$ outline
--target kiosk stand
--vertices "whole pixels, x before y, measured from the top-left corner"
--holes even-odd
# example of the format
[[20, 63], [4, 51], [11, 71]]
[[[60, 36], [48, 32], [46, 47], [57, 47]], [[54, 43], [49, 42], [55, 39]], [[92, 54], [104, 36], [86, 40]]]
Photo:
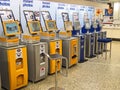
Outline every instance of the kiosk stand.
[[91, 28], [89, 20], [87, 15], [84, 15], [84, 24], [85, 24], [82, 29], [82, 33], [86, 35], [86, 57], [90, 58], [95, 57], [94, 52], [94, 48], [95, 50], [94, 46], [95, 48], [95, 33], [94, 35], [93, 31], [90, 30]]
[[[63, 44], [63, 56], [67, 57], [68, 59], [68, 67], [70, 67], [78, 63], [78, 58], [79, 60], [78, 54], [79, 56], [78, 52], [79, 54], [78, 49], [79, 51], [78, 44], [78, 38], [77, 37], [73, 37], [71, 36], [72, 34], [72, 22], [69, 21], [69, 17], [68, 13], [64, 12], [62, 14], [64, 25], [64, 31], [60, 31], [59, 36], [63, 41], [62, 46]], [[66, 66], [65, 62], [63, 62], [63, 66]]]
[[28, 64], [28, 74], [29, 72], [28, 79], [33, 82], [34, 82], [38, 81], [47, 77], [48, 71], [48, 58], [43, 54], [48, 52], [47, 43], [43, 42], [40, 42], [40, 31], [42, 30], [41, 26], [40, 21], [36, 20], [35, 17], [34, 12], [32, 11], [23, 11], [25, 16], [26, 21], [26, 25], [28, 29], [29, 33], [28, 34], [24, 33], [23, 36], [23, 40], [25, 41], [22, 41], [26, 44], [27, 48]]
[[[41, 12], [45, 26], [45, 27], [41, 33], [40, 34], [42, 43], [43, 42], [47, 42], [48, 46], [48, 53], [49, 55], [58, 54], [62, 55], [62, 40], [56, 37], [56, 32], [57, 28], [55, 20], [52, 20], [50, 13], [47, 11], [41, 11]], [[55, 64], [56, 60], [49, 60], [48, 63], [48, 73], [51, 74], [55, 73]], [[58, 65], [57, 70], [60, 71], [60, 70], [61, 66], [60, 68], [61, 60], [59, 59], [57, 59], [57, 63]]]
[[68, 62], [67, 58], [62, 56], [58, 54], [54, 54], [49, 56], [49, 55], [45, 53], [46, 56], [51, 60], [55, 60], [55, 87], [52, 87], [47, 90], [66, 90], [64, 88], [58, 87], [57, 73], [58, 69], [57, 71], [58, 67], [57, 60], [60, 59], [62, 61], [60, 62], [65, 61], [66, 63], [66, 73], [64, 74], [62, 70], [62, 63], [60, 65], [61, 69], [60, 67], [60, 74], [61, 74], [66, 77], [68, 76]]
[[88, 60], [85, 58], [85, 51], [86, 45], [85, 47], [86, 43], [86, 39], [85, 35], [81, 34], [80, 33], [81, 28], [79, 20], [79, 13], [75, 12], [74, 12], [72, 16], [73, 18], [73, 27], [72, 36], [74, 37], [78, 37], [79, 39], [79, 62], [83, 62]]
[[0, 36], [0, 57], [2, 58], [1, 61], [0, 65], [1, 71], [1, 75], [2, 87], [9, 90], [14, 90], [22, 87], [27, 85], [28, 83], [28, 77], [27, 60], [27, 53], [26, 46], [24, 45], [19, 45], [19, 39], [18, 35], [19, 36], [21, 31], [20, 30], [19, 22], [15, 20], [13, 13], [11, 10], [0, 10], [0, 13], [2, 13], [0, 17], [3, 28], [3, 32], [4, 32], [2, 36]]
[[97, 40], [100, 39], [105, 39], [106, 37], [106, 31], [102, 31], [102, 27], [103, 23], [102, 25], [102, 20], [98, 18], [96, 21], [97, 23], [97, 27], [95, 31], [97, 32], [95, 32], [96, 42], [96, 53], [99, 54], [103, 53], [104, 50], [105, 52], [107, 47], [106, 44], [98, 42]]
[[92, 21], [91, 30], [94, 32], [95, 36], [95, 52], [93, 53], [98, 54], [102, 53], [102, 47], [101, 49], [102, 45], [99, 41], [98, 43], [98, 39], [101, 39], [102, 37], [102, 35], [99, 29], [100, 24], [99, 24], [95, 18], [95, 17], [94, 15]]

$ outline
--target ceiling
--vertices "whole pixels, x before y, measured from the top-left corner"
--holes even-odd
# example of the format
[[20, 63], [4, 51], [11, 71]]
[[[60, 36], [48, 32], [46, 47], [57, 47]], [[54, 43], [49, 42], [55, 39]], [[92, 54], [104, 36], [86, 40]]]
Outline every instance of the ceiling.
[[119, 1], [120, 3], [120, 0], [85, 0], [88, 1], [92, 1], [104, 3], [114, 2], [118, 2]]

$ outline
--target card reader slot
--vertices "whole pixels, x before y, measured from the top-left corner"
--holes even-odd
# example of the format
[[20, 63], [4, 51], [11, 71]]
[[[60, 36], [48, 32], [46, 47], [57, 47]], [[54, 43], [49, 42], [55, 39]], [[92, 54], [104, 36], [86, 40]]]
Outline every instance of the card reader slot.
[[73, 59], [77, 57], [77, 55], [73, 55], [72, 58]]

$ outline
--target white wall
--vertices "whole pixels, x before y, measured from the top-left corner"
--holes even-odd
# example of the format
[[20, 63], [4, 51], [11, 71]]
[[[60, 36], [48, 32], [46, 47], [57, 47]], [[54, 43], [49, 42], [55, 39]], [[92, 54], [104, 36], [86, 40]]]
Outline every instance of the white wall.
[[82, 5], [91, 6], [103, 8], [108, 8], [108, 5], [106, 4], [94, 2], [87, 1], [81, 0], [43, 0], [46, 1], [58, 2], [70, 4], [75, 4]]
[[103, 29], [103, 31], [107, 31], [107, 37], [116, 39], [120, 39], [120, 30], [118, 29], [114, 29], [106, 28], [108, 29]]
[[114, 5], [114, 19], [120, 19], [120, 2], [115, 2]]

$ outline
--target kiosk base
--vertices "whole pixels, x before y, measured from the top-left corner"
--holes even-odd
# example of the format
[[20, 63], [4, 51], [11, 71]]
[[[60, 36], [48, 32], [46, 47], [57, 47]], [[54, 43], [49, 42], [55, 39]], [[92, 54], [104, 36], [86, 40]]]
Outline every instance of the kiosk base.
[[6, 47], [2, 47], [1, 45], [0, 50], [0, 56], [2, 59], [1, 58], [0, 68], [2, 68], [1, 71], [2, 72], [1, 75], [2, 87], [9, 90], [14, 90], [22, 87], [27, 85], [28, 83], [28, 76], [27, 61], [27, 55], [26, 46], [24, 45], [18, 45], [20, 46]]

